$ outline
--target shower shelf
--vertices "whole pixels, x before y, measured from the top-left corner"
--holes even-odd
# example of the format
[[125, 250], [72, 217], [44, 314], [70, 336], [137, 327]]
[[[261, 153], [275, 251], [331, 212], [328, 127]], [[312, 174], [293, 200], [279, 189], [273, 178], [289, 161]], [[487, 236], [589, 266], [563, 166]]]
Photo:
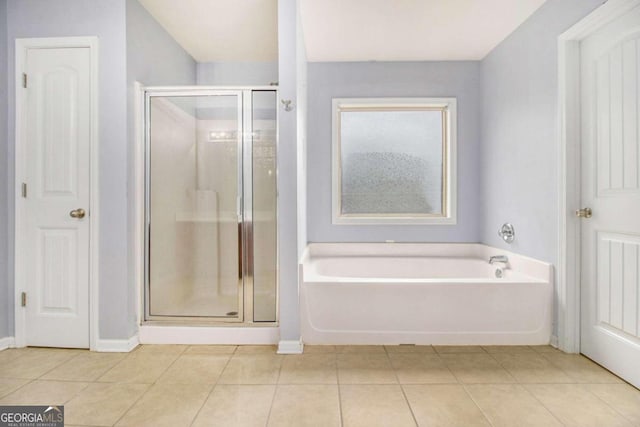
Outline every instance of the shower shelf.
[[204, 223], [214, 223], [220, 220], [215, 213], [203, 212], [178, 212], [175, 217], [175, 221], [178, 222]]
[[211, 212], [178, 212], [175, 216], [175, 221], [178, 222], [205, 223], [213, 223], [234, 222], [238, 221], [237, 217], [232, 215], [225, 215], [221, 216]]

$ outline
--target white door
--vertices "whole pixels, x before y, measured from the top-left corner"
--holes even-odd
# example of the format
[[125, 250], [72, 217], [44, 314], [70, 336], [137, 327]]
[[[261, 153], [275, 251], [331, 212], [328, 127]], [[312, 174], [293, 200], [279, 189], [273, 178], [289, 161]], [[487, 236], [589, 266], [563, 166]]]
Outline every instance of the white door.
[[592, 217], [582, 219], [582, 299], [581, 352], [636, 386], [640, 386], [640, 148], [639, 140], [640, 106], [640, 6], [636, 8], [584, 39], [581, 45], [582, 159], [582, 207], [592, 209]]
[[24, 230], [21, 256], [24, 282], [22, 286], [26, 291], [26, 345], [38, 346], [89, 348], [89, 225], [88, 216], [90, 181], [91, 53], [89, 48], [27, 48], [25, 61], [26, 87], [21, 88], [23, 99], [22, 126], [24, 138], [24, 180], [22, 206]]

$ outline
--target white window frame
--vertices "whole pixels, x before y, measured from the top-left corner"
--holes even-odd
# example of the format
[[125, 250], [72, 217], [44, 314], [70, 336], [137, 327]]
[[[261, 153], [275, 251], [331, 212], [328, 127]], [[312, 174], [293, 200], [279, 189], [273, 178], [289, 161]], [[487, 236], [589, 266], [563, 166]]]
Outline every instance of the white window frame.
[[[456, 224], [457, 212], [456, 208], [457, 190], [457, 158], [456, 154], [457, 138], [457, 105], [456, 98], [333, 98], [332, 103], [332, 224], [337, 225], [412, 225], [419, 224], [442, 225], [451, 225]], [[443, 214], [351, 214], [347, 215], [342, 213], [340, 127], [340, 113], [345, 108], [380, 109], [378, 110], [403, 108], [420, 110], [425, 109], [435, 109], [443, 111], [445, 115], [444, 127], [443, 172]]]

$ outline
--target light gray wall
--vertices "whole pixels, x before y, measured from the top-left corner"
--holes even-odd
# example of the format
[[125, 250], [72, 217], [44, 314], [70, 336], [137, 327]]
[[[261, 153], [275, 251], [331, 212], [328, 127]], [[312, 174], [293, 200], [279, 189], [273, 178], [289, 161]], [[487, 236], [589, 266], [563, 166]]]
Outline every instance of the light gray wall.
[[[312, 242], [363, 242], [393, 240], [401, 241], [446, 242], [477, 242], [480, 238], [479, 222], [480, 198], [479, 176], [480, 134], [479, 112], [480, 104], [480, 84], [479, 63], [474, 61], [464, 62], [374, 62], [308, 63], [308, 88], [307, 205], [307, 226], [308, 240]], [[332, 225], [331, 192], [332, 99], [340, 97], [456, 97], [458, 110], [458, 138], [457, 142], [458, 170], [457, 182], [458, 190], [457, 225], [375, 226]]]
[[[482, 191], [482, 242], [553, 263], [557, 261], [558, 182], [557, 157], [557, 37], [602, 3], [602, 0], [549, 0], [531, 17], [486, 57], [481, 63], [482, 93], [481, 121], [482, 127], [481, 187]], [[497, 236], [497, 229], [505, 222], [512, 222], [516, 231], [516, 241], [508, 246]]]
[[301, 257], [307, 245], [307, 163], [306, 155], [307, 153], [307, 127], [308, 105], [308, 66], [305, 43], [300, 14], [298, 9], [296, 27], [296, 36], [297, 50], [296, 57], [297, 67], [296, 71], [297, 75], [297, 99], [296, 103], [297, 123], [297, 192], [298, 244], [298, 257]]
[[7, 198], [8, 184], [7, 150], [8, 146], [7, 121], [7, 104], [8, 74], [6, 56], [7, 58], [7, 0], [0, 0], [0, 338], [12, 336], [12, 322], [13, 310], [9, 303], [11, 299], [9, 292], [8, 267], [8, 202]]
[[278, 81], [278, 62], [232, 62], [220, 61], [218, 62], [198, 63], [197, 68], [197, 84], [202, 85], [243, 86], [269, 85], [270, 83]]
[[[99, 104], [100, 230], [100, 255], [99, 264], [100, 292], [100, 339], [128, 339], [135, 329], [135, 313], [131, 312], [132, 291], [128, 280], [127, 263], [128, 256], [127, 213], [127, 128], [126, 79], [125, 0], [59, 0], [53, 1], [31, 0], [8, 1], [8, 56], [9, 82], [13, 81], [15, 50], [15, 38], [82, 36], [99, 36]], [[9, 243], [9, 294], [13, 295], [14, 290], [13, 253], [14, 166], [15, 156], [14, 135], [15, 111], [15, 86], [9, 84], [8, 107], [9, 138], [7, 168], [1, 167], [8, 173]], [[13, 306], [10, 304], [10, 321], [9, 330], [13, 331]]]
[[[297, 106], [293, 105], [295, 110], [288, 112], [281, 108], [279, 113], [278, 168], [278, 205], [279, 272], [280, 340], [299, 340], [300, 336], [298, 298], [297, 216], [297, 154], [296, 150], [297, 128]], [[278, 0], [278, 7], [279, 91], [279, 98], [295, 101], [297, 97], [297, 66], [296, 21], [298, 16], [296, 0]]]
[[135, 314], [138, 310], [138, 300], [136, 274], [137, 270], [135, 254], [137, 217], [135, 209], [136, 204], [131, 195], [135, 195], [135, 149], [138, 142], [136, 137], [135, 96], [134, 83], [139, 82], [146, 86], [175, 86], [196, 84], [197, 66], [196, 62], [166, 31], [137, 0], [126, 0], [127, 97], [128, 161], [128, 242], [129, 253], [127, 268], [129, 281], [128, 290], [128, 312], [135, 316], [128, 320], [137, 328]]
[[127, 54], [127, 72], [130, 92], [133, 88], [133, 84], [136, 80], [146, 85], [196, 85], [197, 63], [166, 31], [147, 11], [137, 0], [126, 0], [126, 32]]

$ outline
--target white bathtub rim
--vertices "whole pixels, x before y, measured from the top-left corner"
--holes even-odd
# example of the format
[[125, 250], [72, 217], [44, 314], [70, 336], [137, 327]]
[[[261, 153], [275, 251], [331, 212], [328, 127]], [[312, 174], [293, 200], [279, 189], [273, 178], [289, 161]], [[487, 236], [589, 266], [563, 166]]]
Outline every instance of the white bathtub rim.
[[403, 256], [414, 257], [469, 258], [482, 259], [488, 261], [491, 256], [498, 255], [505, 255], [509, 258], [508, 268], [540, 281], [554, 283], [554, 270], [552, 264], [506, 250], [478, 243], [408, 243], [395, 242], [391, 243], [310, 243], [303, 252], [299, 262], [300, 268], [308, 262], [310, 258], [319, 257], [366, 257]]
[[549, 282], [544, 280], [527, 276], [519, 276], [513, 279], [481, 278], [373, 278], [351, 277], [326, 276], [315, 274], [303, 276], [304, 283], [308, 285], [325, 285], [328, 283], [362, 283], [363, 285], [370, 284], [383, 284], [398, 283], [411, 285], [446, 284], [454, 286], [456, 285], [477, 284], [493, 285], [497, 284], [506, 285], [532, 284], [533, 283], [545, 284]]

